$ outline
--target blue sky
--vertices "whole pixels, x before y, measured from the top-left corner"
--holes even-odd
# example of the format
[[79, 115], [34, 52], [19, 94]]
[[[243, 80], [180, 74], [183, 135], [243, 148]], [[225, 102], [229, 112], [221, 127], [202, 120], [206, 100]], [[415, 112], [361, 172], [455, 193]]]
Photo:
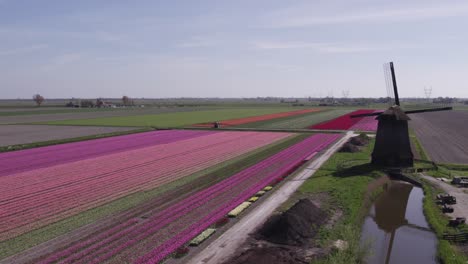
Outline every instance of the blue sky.
[[395, 62], [401, 97], [424, 97], [424, 86], [433, 88], [432, 96], [468, 97], [468, 33], [468, 1], [399, 1], [362, 0], [352, 1], [279, 1], [272, 0], [252, 1], [194, 1], [52, 0], [0, 0], [0, 76], [1, 98], [29, 98], [36, 92], [48, 98], [89, 97], [119, 97], [123, 95], [134, 97], [233, 97], [278, 96], [290, 97], [341, 95], [343, 90], [349, 90], [351, 97], [374, 97], [387, 96], [381, 64], [391, 60]]

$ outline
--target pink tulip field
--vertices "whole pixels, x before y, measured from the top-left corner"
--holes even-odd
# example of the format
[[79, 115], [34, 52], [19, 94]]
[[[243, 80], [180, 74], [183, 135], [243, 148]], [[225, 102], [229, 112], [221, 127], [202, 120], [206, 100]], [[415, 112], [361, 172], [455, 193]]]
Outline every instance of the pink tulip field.
[[[168, 141], [152, 142], [138, 148], [122, 151], [108, 153], [88, 158], [71, 151], [65, 152], [63, 146], [58, 151], [58, 164], [45, 167], [37, 159], [47, 164], [53, 164], [52, 154], [48, 151], [35, 155], [29, 155], [29, 150], [0, 154], [0, 167], [7, 166], [12, 160], [17, 161], [20, 167], [28, 159], [36, 160], [37, 168], [0, 176], [0, 236], [2, 240], [48, 224], [132, 193], [157, 187], [243, 154], [260, 147], [289, 136], [289, 133], [231, 132], [207, 132], [199, 131], [197, 136], [183, 131], [171, 131], [170, 135], [164, 130], [161, 136]], [[106, 143], [100, 144], [102, 148], [106, 148], [106, 144], [110, 144], [111, 149], [117, 149], [116, 145], [128, 143], [120, 140], [110, 141], [106, 139]], [[68, 153], [74, 161], [62, 163]], [[26, 159], [21, 159], [21, 152], [26, 153]], [[85, 152], [89, 150], [84, 148], [80, 151]], [[94, 154], [100, 151], [90, 150]]]
[[[0, 154], [0, 243], [46, 226], [135, 193], [153, 190], [189, 176], [271, 144], [294, 138], [297, 134], [280, 132], [163, 130], [31, 149]], [[200, 233], [226, 217], [227, 213], [268, 185], [278, 184], [286, 177], [338, 139], [342, 135], [322, 133], [303, 137], [267, 156], [238, 169], [225, 177], [196, 188], [197, 180], [193, 183], [193, 191], [177, 194], [182, 189], [174, 189], [174, 195], [160, 196], [115, 215], [115, 220], [106, 219], [108, 224], [97, 227], [82, 237], [60, 245], [52, 250], [35, 257], [34, 263], [159, 263]], [[192, 182], [188, 182], [188, 188], [192, 188]]]
[[152, 215], [143, 221], [137, 218], [133, 218], [98, 233], [94, 236], [56, 252], [42, 259], [40, 263], [101, 263], [105, 262], [130, 263], [158, 263], [188, 241], [207, 228], [226, 216], [228, 212], [266, 186], [285, 176], [300, 165], [312, 155], [322, 150], [339, 137], [339, 135], [331, 134], [316, 134], [218, 183], [196, 193]]

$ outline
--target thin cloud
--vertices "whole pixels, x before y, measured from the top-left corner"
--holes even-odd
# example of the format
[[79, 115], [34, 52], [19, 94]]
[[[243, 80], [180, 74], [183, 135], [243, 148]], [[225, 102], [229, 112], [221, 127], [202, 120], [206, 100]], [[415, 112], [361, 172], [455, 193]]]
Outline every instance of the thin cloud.
[[185, 42], [180, 43], [176, 46], [183, 48], [195, 48], [212, 47], [218, 44], [220, 42], [219, 41], [204, 37], [194, 37]]
[[340, 14], [318, 15], [317, 16], [310, 13], [307, 15], [301, 15], [305, 12], [303, 8], [289, 9], [278, 17], [278, 14], [269, 16], [266, 23], [264, 23], [265, 27], [277, 27], [281, 28], [296, 27], [303, 27], [319, 25], [345, 24], [350, 23], [373, 22], [378, 22], [382, 23], [387, 22], [396, 22], [407, 21], [424, 20], [440, 18], [459, 17], [468, 15], [468, 4], [451, 4], [446, 6], [437, 6], [413, 8], [405, 8], [389, 10], [381, 8], [381, 9], [370, 10], [350, 15], [349, 12]]
[[57, 69], [67, 65], [72, 64], [83, 59], [84, 55], [81, 53], [66, 53], [52, 58], [48, 64], [42, 66], [41, 69], [45, 71], [49, 71]]
[[39, 44], [41, 45], [34, 45], [26, 47], [14, 48], [15, 49], [0, 50], [0, 56], [18, 55], [19, 54], [29, 53], [44, 49], [48, 47], [48, 46], [44, 44]]
[[318, 53], [357, 53], [370, 52], [390, 50], [397, 49], [401, 49], [414, 48], [414, 45], [402, 44], [361, 44], [339, 43], [328, 43], [306, 42], [297, 42], [277, 41], [275, 42], [260, 41], [252, 43], [253, 49], [266, 50], [277, 50], [300, 49], [308, 49]]

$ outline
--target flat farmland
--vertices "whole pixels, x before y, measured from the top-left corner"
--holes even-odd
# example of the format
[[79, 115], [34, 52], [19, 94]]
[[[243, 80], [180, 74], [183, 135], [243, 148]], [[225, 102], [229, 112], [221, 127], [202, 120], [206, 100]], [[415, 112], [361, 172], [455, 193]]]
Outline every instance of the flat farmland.
[[271, 132], [240, 132], [164, 130], [58, 145], [0, 154], [0, 259], [13, 255], [0, 263], [158, 263], [205, 229], [213, 225], [235, 207], [269, 184], [274, 184], [291, 173], [306, 160], [314, 156], [340, 137], [336, 134], [319, 134], [311, 135]]
[[48, 122], [48, 124], [73, 125], [116, 126], [122, 126], [145, 127], [151, 126], [156, 127], [176, 127], [187, 126], [195, 124], [225, 120], [230, 119], [245, 118], [292, 111], [297, 109], [289, 107], [278, 107], [270, 108], [266, 107], [250, 108], [245, 108], [230, 108], [209, 110], [191, 111], [180, 113], [167, 113], [144, 115], [125, 116], [119, 117], [97, 118], [89, 119], [69, 120]]
[[333, 109], [331, 110], [325, 109], [321, 111], [316, 111], [309, 113], [270, 120], [263, 121], [245, 124], [236, 126], [236, 127], [249, 128], [274, 129], [299, 129], [306, 128], [315, 124], [330, 120], [346, 114], [353, 110]]
[[370, 116], [354, 118], [351, 118], [351, 115], [364, 114], [368, 114], [376, 112], [379, 112], [379, 110], [365, 109], [361, 109], [340, 116], [331, 120], [328, 120], [308, 127], [312, 129], [325, 130], [343, 130], [366, 131], [370, 131], [375, 132], [377, 129], [377, 125], [378, 123], [374, 116]]
[[72, 126], [60, 126], [38, 125], [0, 125], [0, 147], [5, 146], [23, 144], [46, 141], [56, 140], [103, 134], [116, 132], [129, 131], [133, 130], [136, 128], [109, 127], [96, 127], [88, 126], [84, 127]]
[[468, 164], [468, 111], [444, 111], [440, 112], [433, 112], [413, 114], [410, 115], [411, 121], [409, 121], [410, 127], [414, 130], [424, 149], [433, 161], [440, 163], [445, 163]]
[[147, 107], [145, 108], [116, 108], [118, 109], [106, 108], [102, 109], [96, 108], [68, 108], [36, 109], [33, 111], [30, 109], [7, 109], [4, 111], [0, 112], [0, 124], [19, 124], [28, 123], [47, 122], [65, 120], [88, 119], [98, 118], [121, 117], [143, 115], [149, 115], [167, 113], [190, 112], [194, 111], [213, 110], [220, 109], [216, 107]]

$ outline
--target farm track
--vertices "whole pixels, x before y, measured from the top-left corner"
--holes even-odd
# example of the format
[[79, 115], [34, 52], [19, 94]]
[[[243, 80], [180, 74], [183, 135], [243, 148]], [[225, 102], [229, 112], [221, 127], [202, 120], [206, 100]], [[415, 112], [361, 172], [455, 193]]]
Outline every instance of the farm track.
[[354, 136], [353, 132], [348, 132], [345, 136], [341, 138], [316, 159], [309, 164], [294, 176], [294, 178], [290, 179], [263, 202], [260, 207], [250, 211], [229, 229], [206, 247], [189, 259], [182, 261], [182, 263], [191, 264], [211, 264], [226, 263], [236, 252], [251, 233], [257, 228], [262, 225], [279, 206], [288, 200], [289, 197], [330, 158], [332, 154], [336, 152], [350, 137]]
[[468, 111], [443, 111], [441, 112], [433, 112], [413, 114], [410, 115], [411, 120], [409, 122], [410, 126], [414, 131], [421, 143], [424, 149], [430, 157], [432, 161], [439, 163], [447, 163], [468, 164], [468, 138], [467, 134], [468, 128]]

